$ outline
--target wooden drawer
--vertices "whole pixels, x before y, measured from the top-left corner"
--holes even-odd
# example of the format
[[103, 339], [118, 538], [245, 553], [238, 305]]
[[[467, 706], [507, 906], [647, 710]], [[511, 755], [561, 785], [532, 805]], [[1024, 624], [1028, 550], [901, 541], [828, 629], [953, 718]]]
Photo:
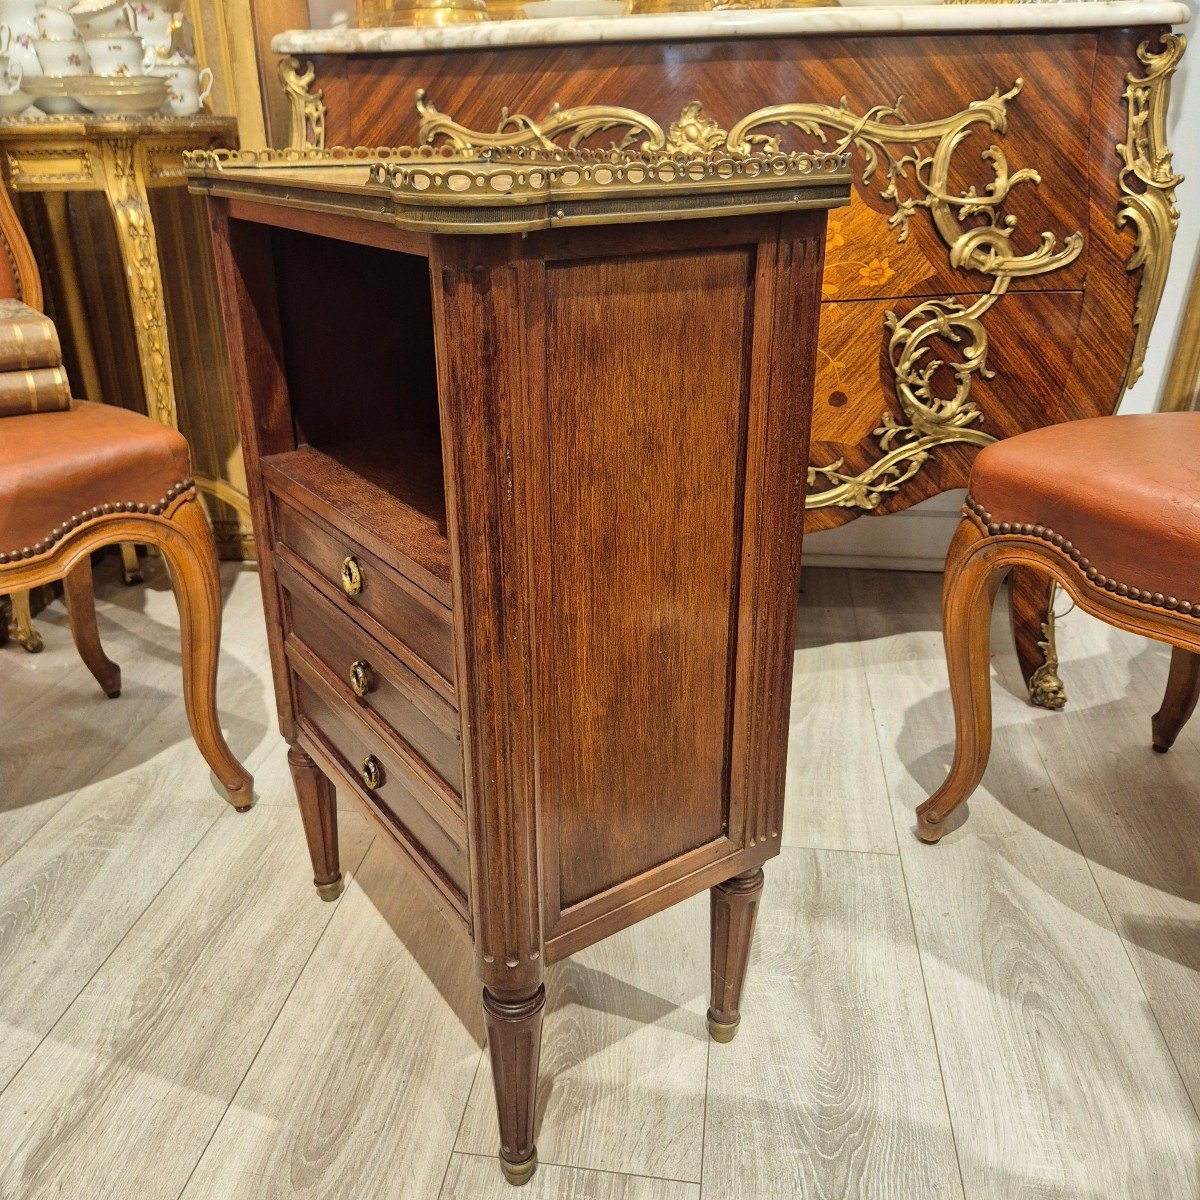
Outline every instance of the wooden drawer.
[[[276, 570], [286, 593], [285, 618], [287, 637], [298, 639], [338, 682], [343, 699], [375, 713], [404, 745], [461, 798], [463, 771], [458, 713], [452, 705], [432, 691], [422, 680], [323, 596], [315, 592], [294, 569], [281, 560]], [[365, 685], [365, 694], [355, 694]]]
[[[396, 653], [397, 657], [446, 698], [454, 700], [454, 663], [452, 611], [395, 571], [348, 534], [335, 529], [318, 518], [274, 496], [275, 542], [295, 556], [291, 562], [326, 594], [376, 622], [369, 630]], [[347, 589], [343, 583], [343, 570], [356, 574], [357, 591]], [[287, 555], [279, 555], [284, 562], [289, 562]]]
[[[356, 712], [334, 696], [303, 657], [289, 650], [299, 723], [324, 746], [344, 780], [364, 802], [377, 811], [394, 830], [407, 849], [445, 891], [447, 883], [452, 891], [465, 898], [469, 892], [465, 821], [405, 767], [399, 758]], [[369, 786], [363, 776], [364, 765], [370, 758], [377, 766], [380, 776], [376, 787]]]

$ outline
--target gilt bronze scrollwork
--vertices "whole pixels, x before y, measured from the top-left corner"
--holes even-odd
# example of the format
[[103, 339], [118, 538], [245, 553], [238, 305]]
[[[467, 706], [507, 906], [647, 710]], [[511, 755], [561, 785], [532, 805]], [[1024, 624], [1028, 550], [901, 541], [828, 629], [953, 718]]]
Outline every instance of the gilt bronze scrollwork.
[[[1010, 170], [1004, 151], [994, 143], [982, 153], [995, 177], [985, 186], [956, 194], [949, 182], [952, 155], [977, 125], [1002, 134], [1007, 126], [1008, 105], [1024, 87], [1019, 78], [1007, 91], [996, 90], [956, 114], [930, 121], [909, 122], [899, 101], [857, 114], [847, 104], [793, 103], [770, 106], [748, 114], [727, 130], [703, 113], [701, 103], [692, 101], [666, 131], [650, 117], [627, 108], [594, 105], [552, 110], [542, 121], [504, 109], [497, 129], [490, 133], [470, 129], [437, 110], [424, 91], [418, 93], [419, 141], [454, 146], [554, 146], [559, 138], [574, 148], [598, 134], [624, 130], [616, 145], [639, 143], [644, 151], [780, 152], [784, 129], [793, 129], [824, 144], [836, 134], [835, 151], [852, 151], [860, 161], [863, 184], [882, 174], [881, 197], [895, 208], [887, 222], [902, 243], [908, 238], [912, 219], [924, 208], [948, 248], [950, 266], [991, 276], [992, 288], [968, 305], [952, 297], [924, 301], [903, 315], [887, 312], [884, 325], [900, 413], [884, 412], [874, 433], [880, 454], [864, 471], [843, 473], [844, 460], [810, 467], [808, 506], [875, 509], [885, 494], [898, 490], [922, 468], [937, 447], [957, 442], [982, 446], [995, 439], [980, 428], [984, 413], [970, 396], [973, 379], [992, 375], [987, 363], [988, 334], [981, 318], [1006, 293], [1011, 279], [1057, 271], [1075, 260], [1083, 249], [1083, 235], [1043, 232], [1036, 249], [1019, 254], [1012, 245], [1017, 219], [1000, 211], [1015, 187], [1041, 182], [1034, 168]], [[935, 339], [963, 347], [959, 362], [948, 364], [931, 353]], [[947, 366], [954, 383], [948, 395], [935, 391]]]
[[1161, 51], [1152, 51], [1148, 42], [1141, 43], [1136, 54], [1146, 69], [1144, 73], [1131, 72], [1126, 76], [1127, 138], [1115, 148], [1121, 160], [1120, 186], [1123, 197], [1117, 214], [1118, 227], [1133, 226], [1135, 249], [1125, 265], [1128, 271], [1142, 270], [1134, 318], [1135, 338], [1123, 386], [1130, 387], [1142, 373], [1149, 336], [1162, 296], [1179, 216], [1174, 191], [1183, 178], [1172, 170], [1172, 155], [1166, 143], [1166, 121], [1170, 83], [1185, 48], [1186, 38], [1169, 32], [1161, 38]]

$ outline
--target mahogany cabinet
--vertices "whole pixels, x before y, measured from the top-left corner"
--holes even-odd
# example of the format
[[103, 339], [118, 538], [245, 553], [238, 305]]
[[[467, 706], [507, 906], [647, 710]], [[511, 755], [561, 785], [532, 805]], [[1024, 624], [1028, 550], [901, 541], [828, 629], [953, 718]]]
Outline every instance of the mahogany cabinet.
[[546, 965], [706, 888], [712, 892], [712, 1036], [733, 1037], [764, 865], [779, 849], [825, 214], [850, 196], [845, 156], [503, 155], [454, 162], [429, 154], [370, 164], [245, 153], [196, 157], [191, 186], [207, 196], [248, 466], [278, 707], [321, 895], [340, 891], [334, 786], [357, 799], [475, 950], [496, 1085], [503, 1170], [514, 1184], [533, 1173], [535, 1096]]
[[[1140, 368], [1165, 279], [1177, 217], [1174, 173], [1165, 136], [1169, 85], [1184, 43], [1162, 26], [1170, 5], [1120, 6], [1129, 28], [1115, 23], [1106, 4], [1062, 6], [1062, 26], [1042, 7], [1039, 28], [1014, 5], [1012, 27], [977, 31], [950, 28], [965, 11], [957, 7], [909, 13], [892, 32], [747, 35], [746, 27], [871, 22], [870, 7], [841, 14], [732, 12], [613, 19], [602, 37], [548, 35], [527, 21], [527, 42], [511, 23], [450, 31], [393, 30], [299, 31], [276, 39], [275, 47], [312, 69], [290, 74], [295, 129], [330, 146], [384, 146], [414, 143], [644, 145], [674, 149], [778, 145], [788, 149], [846, 146], [853, 159], [854, 201], [831, 218], [823, 282], [807, 518], [809, 530], [825, 529], [864, 515], [897, 512], [947, 489], [964, 487], [974, 455], [987, 443], [1040, 425], [1111, 413]], [[1045, 581], [1018, 570], [1013, 593], [1019, 653], [1036, 704], [1059, 707], [1065, 694], [1055, 669]], [[648, 20], [675, 32], [646, 37], [636, 27]], [[1095, 27], [1067, 19], [1091, 7]], [[707, 34], [689, 34], [689, 22], [701, 22]]]

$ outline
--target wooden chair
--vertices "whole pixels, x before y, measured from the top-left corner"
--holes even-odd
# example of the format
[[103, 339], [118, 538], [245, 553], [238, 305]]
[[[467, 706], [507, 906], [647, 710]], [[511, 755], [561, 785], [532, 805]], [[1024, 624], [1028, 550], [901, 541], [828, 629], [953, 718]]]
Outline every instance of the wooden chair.
[[947, 782], [917, 810], [919, 838], [932, 844], [943, 836], [950, 813], [973, 793], [987, 766], [991, 740], [989, 639], [992, 602], [1003, 577], [1014, 567], [1032, 567], [1053, 577], [1083, 610], [1115, 626], [1171, 644], [1173, 651], [1165, 698], [1152, 720], [1153, 749], [1166, 753], [1195, 708], [1200, 687], [1200, 429], [1200, 413], [1183, 412], [1094, 418], [1035, 430], [988, 447], [976, 458], [961, 522], [948, 553], [943, 591], [944, 634], [955, 715], [956, 752]]
[[[233, 756], [221, 732], [214, 699], [222, 608], [214, 543], [191, 477], [187, 442], [176, 431], [146, 417], [116, 407], [73, 401], [70, 410], [0, 417], [0, 594], [17, 594], [62, 579], [73, 638], [84, 662], [110, 698], [120, 694], [120, 669], [104, 655], [97, 630], [90, 560], [91, 552], [108, 544], [143, 543], [159, 547], [170, 571], [180, 615], [183, 649], [183, 683], [186, 712], [198, 747], [239, 812], [253, 804], [252, 779]], [[34, 259], [6, 192], [0, 187], [0, 294], [41, 309], [42, 293]]]

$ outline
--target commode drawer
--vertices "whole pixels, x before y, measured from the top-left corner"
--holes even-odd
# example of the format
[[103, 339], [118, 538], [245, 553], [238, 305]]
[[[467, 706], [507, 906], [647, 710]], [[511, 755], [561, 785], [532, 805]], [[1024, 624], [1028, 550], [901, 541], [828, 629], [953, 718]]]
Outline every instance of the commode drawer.
[[299, 722], [318, 737], [358, 795], [393, 826], [416, 859], [427, 864], [465, 898], [468, 891], [468, 867], [465, 847], [466, 829], [463, 819], [423, 784], [361, 719], [332, 695], [308, 667], [289, 652]]
[[379, 627], [370, 631], [395, 649], [396, 656], [450, 700], [454, 696], [453, 616], [448, 608], [392, 569], [348, 535], [275, 495], [273, 501], [276, 544], [293, 555], [279, 554], [279, 559], [296, 567], [324, 592], [335, 595], [352, 610], [373, 619]]
[[457, 711], [325, 597], [315, 592], [294, 569], [280, 560], [276, 571], [286, 594], [285, 607], [288, 637], [298, 639], [343, 687], [355, 696], [354, 702], [378, 716], [400, 740], [460, 797], [462, 792], [463, 766]]

